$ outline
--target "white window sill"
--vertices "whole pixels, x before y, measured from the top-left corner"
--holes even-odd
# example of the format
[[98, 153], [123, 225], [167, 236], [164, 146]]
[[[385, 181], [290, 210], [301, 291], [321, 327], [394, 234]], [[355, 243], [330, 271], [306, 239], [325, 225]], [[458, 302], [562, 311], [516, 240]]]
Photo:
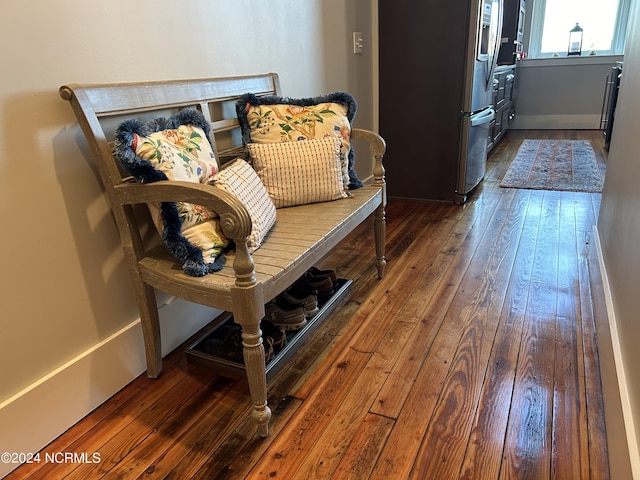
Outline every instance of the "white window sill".
[[613, 64], [624, 59], [623, 55], [590, 55], [586, 54], [579, 56], [566, 56], [542, 58], [525, 58], [519, 62], [522, 68], [533, 67], [548, 67], [565, 66]]

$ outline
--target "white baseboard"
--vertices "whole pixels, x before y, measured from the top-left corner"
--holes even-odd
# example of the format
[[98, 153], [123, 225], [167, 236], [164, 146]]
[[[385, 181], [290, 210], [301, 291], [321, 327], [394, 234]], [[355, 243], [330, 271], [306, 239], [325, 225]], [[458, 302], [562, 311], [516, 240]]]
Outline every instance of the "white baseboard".
[[[640, 453], [637, 442], [638, 436], [634, 426], [634, 413], [632, 409], [626, 379], [626, 368], [621, 349], [612, 295], [605, 265], [597, 226], [594, 226], [592, 235], [603, 287], [608, 319], [608, 325], [600, 325], [598, 329], [598, 346], [606, 419], [609, 456], [612, 478], [628, 479], [628, 468], [620, 464], [629, 462], [632, 478], [636, 480], [640, 480]], [[625, 474], [615, 475], [615, 471], [621, 471]], [[622, 418], [611, 418], [613, 416]]]
[[520, 114], [516, 109], [516, 114], [512, 124], [510, 124], [510, 128], [519, 130], [534, 129], [584, 129], [591, 130], [600, 128], [600, 115], [526, 115]]
[[[146, 364], [141, 327], [138, 319], [48, 374], [0, 404], [0, 452], [36, 453], [146, 370]], [[163, 355], [174, 349], [215, 317], [220, 311], [175, 299], [160, 307]], [[20, 465], [8, 462], [0, 460], [0, 479]]]

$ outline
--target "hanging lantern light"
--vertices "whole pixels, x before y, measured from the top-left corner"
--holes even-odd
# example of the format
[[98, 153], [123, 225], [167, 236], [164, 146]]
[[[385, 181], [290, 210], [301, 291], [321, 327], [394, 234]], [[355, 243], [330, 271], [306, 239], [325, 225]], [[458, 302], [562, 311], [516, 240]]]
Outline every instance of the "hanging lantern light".
[[581, 55], [583, 34], [583, 30], [577, 22], [574, 27], [570, 31], [568, 51], [567, 56], [575, 55]]

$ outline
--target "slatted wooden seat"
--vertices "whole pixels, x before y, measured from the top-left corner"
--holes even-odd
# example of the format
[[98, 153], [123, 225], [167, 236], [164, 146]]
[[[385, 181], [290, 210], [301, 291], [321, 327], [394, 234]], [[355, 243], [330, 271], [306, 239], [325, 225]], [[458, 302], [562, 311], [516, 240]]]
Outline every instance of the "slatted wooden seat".
[[[386, 144], [376, 133], [354, 128], [351, 137], [368, 141], [371, 156], [360, 153], [355, 158], [360, 161], [375, 159], [372, 184], [354, 191], [353, 197], [335, 201], [278, 209], [276, 224], [259, 249], [251, 255], [245, 242], [251, 230], [251, 220], [244, 206], [230, 194], [209, 186], [185, 182], [165, 181], [148, 184], [137, 184], [121, 170], [113, 153], [113, 134], [119, 120], [134, 117], [146, 119], [190, 106], [199, 108], [212, 126], [211, 137], [217, 158], [222, 161], [234, 158], [239, 152], [238, 124], [233, 107], [235, 100], [244, 93], [280, 94], [277, 74], [161, 82], [91, 85], [70, 84], [60, 88], [60, 96], [70, 102], [91, 149], [115, 219], [136, 295], [144, 335], [148, 376], [157, 378], [162, 368], [159, 319], [154, 289], [200, 304], [232, 312], [235, 321], [242, 326], [245, 364], [253, 405], [253, 414], [261, 436], [267, 436], [270, 411], [268, 407], [264, 355], [260, 326], [265, 303], [277, 296], [329, 252], [358, 225], [373, 214], [378, 277], [384, 274], [385, 200], [384, 170], [381, 162]], [[223, 270], [203, 277], [194, 277], [184, 274], [180, 263], [161, 245], [146, 245], [141, 234], [149, 228], [147, 222], [141, 220], [133, 205], [182, 201], [204, 206], [220, 214], [223, 231], [237, 246]]]

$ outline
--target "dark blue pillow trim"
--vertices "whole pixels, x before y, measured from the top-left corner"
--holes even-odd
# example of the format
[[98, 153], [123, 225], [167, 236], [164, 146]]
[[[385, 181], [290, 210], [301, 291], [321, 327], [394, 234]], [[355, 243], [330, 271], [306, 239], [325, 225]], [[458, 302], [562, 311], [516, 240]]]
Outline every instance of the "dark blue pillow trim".
[[[168, 129], [174, 129], [182, 125], [191, 125], [201, 128], [210, 142], [210, 127], [201, 112], [192, 108], [187, 108], [168, 118], [159, 118], [146, 123], [134, 119], [125, 121], [120, 124], [116, 131], [115, 153], [123, 168], [139, 182], [144, 183], [151, 183], [162, 180], [169, 180], [164, 172], [156, 170], [150, 162], [137, 156], [132, 147], [135, 134], [142, 136], [147, 136], [152, 133]], [[223, 254], [219, 255], [213, 263], [205, 263], [201, 250], [189, 242], [181, 233], [181, 221], [176, 204], [172, 202], [163, 202], [160, 206], [160, 212], [163, 223], [162, 239], [169, 250], [183, 265], [183, 271], [187, 274], [193, 276], [201, 276], [221, 270], [225, 263], [225, 258]]]
[[[251, 106], [288, 104], [306, 107], [322, 103], [337, 103], [346, 107], [346, 116], [351, 125], [357, 110], [357, 103], [354, 97], [348, 93], [344, 92], [335, 92], [315, 97], [309, 97], [296, 99], [272, 95], [264, 96], [260, 96], [250, 93], [245, 94], [238, 99], [236, 103], [236, 112], [240, 125], [242, 133], [242, 139], [245, 149], [247, 144], [252, 142], [247, 114], [247, 103]], [[355, 157], [353, 145], [348, 154], [348, 171], [350, 183], [347, 187], [351, 190], [359, 188], [363, 186], [363, 182], [359, 179], [355, 170]]]

